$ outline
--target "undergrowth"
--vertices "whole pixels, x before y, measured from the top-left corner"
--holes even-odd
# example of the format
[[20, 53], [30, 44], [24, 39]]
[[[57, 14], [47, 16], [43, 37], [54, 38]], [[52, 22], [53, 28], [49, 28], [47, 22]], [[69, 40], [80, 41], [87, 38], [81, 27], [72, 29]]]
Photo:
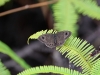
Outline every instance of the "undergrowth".
[[[83, 41], [83, 40], [76, 37], [74, 36], [77, 36], [77, 31], [78, 27], [77, 25], [77, 21], [79, 18], [79, 14], [87, 15], [88, 16], [94, 19], [100, 20], [100, 8], [97, 4], [95, 0], [58, 0], [58, 2], [52, 5], [54, 19], [55, 20], [54, 29], [58, 31], [68, 30], [72, 32], [72, 34], [60, 48], [58, 47], [55, 49], [58, 50], [62, 55], [65, 54], [67, 51], [67, 55], [66, 53], [65, 58], [69, 58], [70, 60], [70, 62], [74, 63], [75, 66], [81, 66], [82, 68], [82, 72], [80, 72], [73, 70], [67, 68], [61, 67], [50, 65], [46, 66], [48, 65], [41, 66], [30, 68], [30, 66], [24, 62], [24, 60], [17, 56], [7, 45], [0, 41], [0, 52], [1, 52], [8, 55], [14, 60], [18, 63], [24, 68], [27, 69], [17, 75], [28, 75], [40, 73], [55, 73], [67, 75], [100, 75], [100, 58], [97, 59], [97, 57], [100, 55], [98, 54], [93, 57], [89, 55], [95, 50], [94, 46], [86, 42], [88, 41]], [[47, 30], [43, 31], [41, 31], [36, 33], [29, 37], [28, 42], [30, 38], [31, 39], [37, 39], [40, 35], [48, 33], [53, 33], [52, 32], [52, 30], [49, 30], [47, 33]], [[10, 73], [0, 61], [0, 75], [10, 75]], [[0, 6], [4, 5], [8, 0], [0, 0]]]

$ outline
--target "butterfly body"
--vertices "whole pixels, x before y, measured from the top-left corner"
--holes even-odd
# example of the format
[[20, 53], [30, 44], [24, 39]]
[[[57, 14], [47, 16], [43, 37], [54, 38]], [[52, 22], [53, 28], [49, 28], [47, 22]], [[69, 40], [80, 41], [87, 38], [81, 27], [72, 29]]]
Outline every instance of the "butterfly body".
[[50, 48], [54, 48], [58, 46], [61, 46], [65, 41], [71, 34], [71, 32], [69, 31], [60, 31], [62, 32], [58, 32], [53, 34], [52, 33], [44, 34], [40, 36], [39, 36], [38, 40], [43, 43], [48, 47]]
[[57, 44], [56, 34], [53, 34], [54, 42], [55, 47]]

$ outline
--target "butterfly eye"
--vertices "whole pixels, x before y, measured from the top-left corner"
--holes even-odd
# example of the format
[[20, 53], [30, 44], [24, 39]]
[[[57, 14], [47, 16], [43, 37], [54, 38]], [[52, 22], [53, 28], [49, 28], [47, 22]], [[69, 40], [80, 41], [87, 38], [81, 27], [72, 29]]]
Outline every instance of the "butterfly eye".
[[44, 39], [44, 36], [42, 36], [42, 39]]
[[66, 35], [68, 35], [67, 31], [65, 34]]

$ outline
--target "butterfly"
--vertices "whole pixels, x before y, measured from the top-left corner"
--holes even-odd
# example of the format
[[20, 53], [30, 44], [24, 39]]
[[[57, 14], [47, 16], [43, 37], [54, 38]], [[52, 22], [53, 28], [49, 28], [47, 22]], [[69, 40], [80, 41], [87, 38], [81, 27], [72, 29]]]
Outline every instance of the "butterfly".
[[64, 43], [67, 38], [70, 38], [68, 37], [72, 34], [71, 33], [70, 31], [62, 31], [58, 32], [53, 34], [54, 33], [50, 33], [44, 34], [38, 37], [38, 40], [43, 43], [48, 47], [50, 48], [54, 48], [58, 46], [60, 46]]

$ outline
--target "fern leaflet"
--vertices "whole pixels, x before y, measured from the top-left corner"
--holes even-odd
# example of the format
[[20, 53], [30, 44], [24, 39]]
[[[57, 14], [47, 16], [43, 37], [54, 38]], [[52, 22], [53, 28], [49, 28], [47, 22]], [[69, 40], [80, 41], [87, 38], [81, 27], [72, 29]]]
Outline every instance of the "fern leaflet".
[[94, 63], [93, 67], [91, 71], [91, 75], [100, 75], [100, 57], [95, 64]]
[[0, 75], [11, 75], [9, 71], [9, 70], [6, 69], [6, 68], [1, 61], [0, 59]]
[[78, 12], [84, 14], [82, 15], [87, 15], [92, 18], [100, 19], [100, 8], [97, 4], [96, 1], [88, 0], [70, 0], [75, 6], [78, 10], [77, 9]]

